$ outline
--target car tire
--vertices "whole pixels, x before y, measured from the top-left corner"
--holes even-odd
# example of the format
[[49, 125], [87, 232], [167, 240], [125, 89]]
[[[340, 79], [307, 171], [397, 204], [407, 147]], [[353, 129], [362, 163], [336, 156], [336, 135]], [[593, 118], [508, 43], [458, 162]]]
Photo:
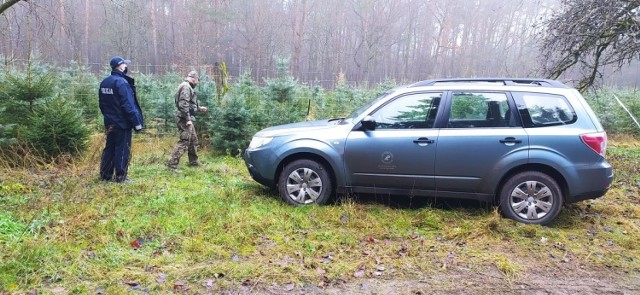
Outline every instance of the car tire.
[[332, 182], [328, 172], [322, 164], [312, 160], [304, 159], [291, 162], [285, 166], [279, 176], [278, 187], [279, 194], [282, 199], [289, 204], [297, 206], [311, 204], [325, 204], [329, 199], [332, 194]]
[[564, 199], [562, 192], [558, 184], [553, 178], [546, 174], [534, 171], [525, 171], [517, 174], [508, 179], [502, 187], [500, 194], [500, 208], [504, 216], [526, 224], [535, 224], [546, 225], [555, 219], [559, 214], [563, 205]]

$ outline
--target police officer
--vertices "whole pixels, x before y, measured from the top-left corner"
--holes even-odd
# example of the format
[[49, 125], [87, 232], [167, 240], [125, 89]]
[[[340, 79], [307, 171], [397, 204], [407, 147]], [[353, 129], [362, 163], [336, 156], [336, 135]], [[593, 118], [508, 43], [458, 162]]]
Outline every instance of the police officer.
[[126, 75], [130, 61], [117, 56], [110, 59], [110, 65], [112, 69], [111, 75], [107, 77], [101, 82], [99, 90], [99, 106], [104, 118], [106, 141], [102, 156], [100, 167], [100, 179], [105, 181], [126, 182], [131, 182], [127, 177], [129, 158], [131, 149], [132, 129], [138, 131], [142, 130], [144, 123], [141, 109], [138, 102], [135, 88], [134, 79]]
[[202, 112], [206, 112], [208, 108], [198, 105], [197, 97], [194, 89], [199, 81], [197, 71], [191, 71], [179, 86], [175, 98], [175, 102], [177, 110], [176, 115], [176, 120], [180, 135], [179, 140], [173, 150], [167, 163], [169, 169], [176, 171], [179, 163], [180, 157], [187, 151], [190, 166], [201, 166], [198, 160], [197, 151], [198, 138], [193, 123], [195, 120], [195, 115], [197, 111]]

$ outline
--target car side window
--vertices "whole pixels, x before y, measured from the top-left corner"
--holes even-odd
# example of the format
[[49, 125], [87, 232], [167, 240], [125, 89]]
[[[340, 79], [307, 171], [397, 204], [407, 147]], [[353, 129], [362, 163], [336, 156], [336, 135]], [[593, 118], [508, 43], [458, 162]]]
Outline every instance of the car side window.
[[443, 93], [415, 93], [402, 96], [394, 100], [378, 109], [371, 115], [376, 121], [376, 129], [400, 129], [423, 128], [432, 128], [435, 120], [442, 94]]
[[509, 124], [510, 112], [506, 94], [505, 93], [481, 92], [454, 92], [452, 96], [449, 117], [447, 124], [447, 128], [467, 128], [490, 127], [507, 127]]
[[570, 124], [574, 123], [577, 119], [576, 114], [564, 96], [551, 94], [518, 92], [512, 93], [518, 104], [519, 111], [522, 117], [525, 127], [539, 127]]

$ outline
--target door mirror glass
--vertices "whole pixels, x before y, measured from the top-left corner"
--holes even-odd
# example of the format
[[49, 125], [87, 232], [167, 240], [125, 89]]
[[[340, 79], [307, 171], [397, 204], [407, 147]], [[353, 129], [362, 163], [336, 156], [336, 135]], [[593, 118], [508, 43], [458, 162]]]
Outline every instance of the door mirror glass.
[[376, 124], [376, 120], [371, 116], [366, 116], [361, 122], [361, 127], [360, 129], [364, 131], [369, 130], [375, 130]]

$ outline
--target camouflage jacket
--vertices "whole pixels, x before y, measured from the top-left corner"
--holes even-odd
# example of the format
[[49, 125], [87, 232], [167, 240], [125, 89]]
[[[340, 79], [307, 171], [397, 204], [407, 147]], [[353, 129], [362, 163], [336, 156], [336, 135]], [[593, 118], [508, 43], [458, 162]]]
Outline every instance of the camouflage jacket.
[[197, 97], [196, 93], [193, 88], [189, 82], [186, 80], [179, 85], [177, 92], [175, 96], [175, 102], [177, 109], [176, 116], [181, 119], [195, 121], [195, 114], [198, 110], [198, 104]]

